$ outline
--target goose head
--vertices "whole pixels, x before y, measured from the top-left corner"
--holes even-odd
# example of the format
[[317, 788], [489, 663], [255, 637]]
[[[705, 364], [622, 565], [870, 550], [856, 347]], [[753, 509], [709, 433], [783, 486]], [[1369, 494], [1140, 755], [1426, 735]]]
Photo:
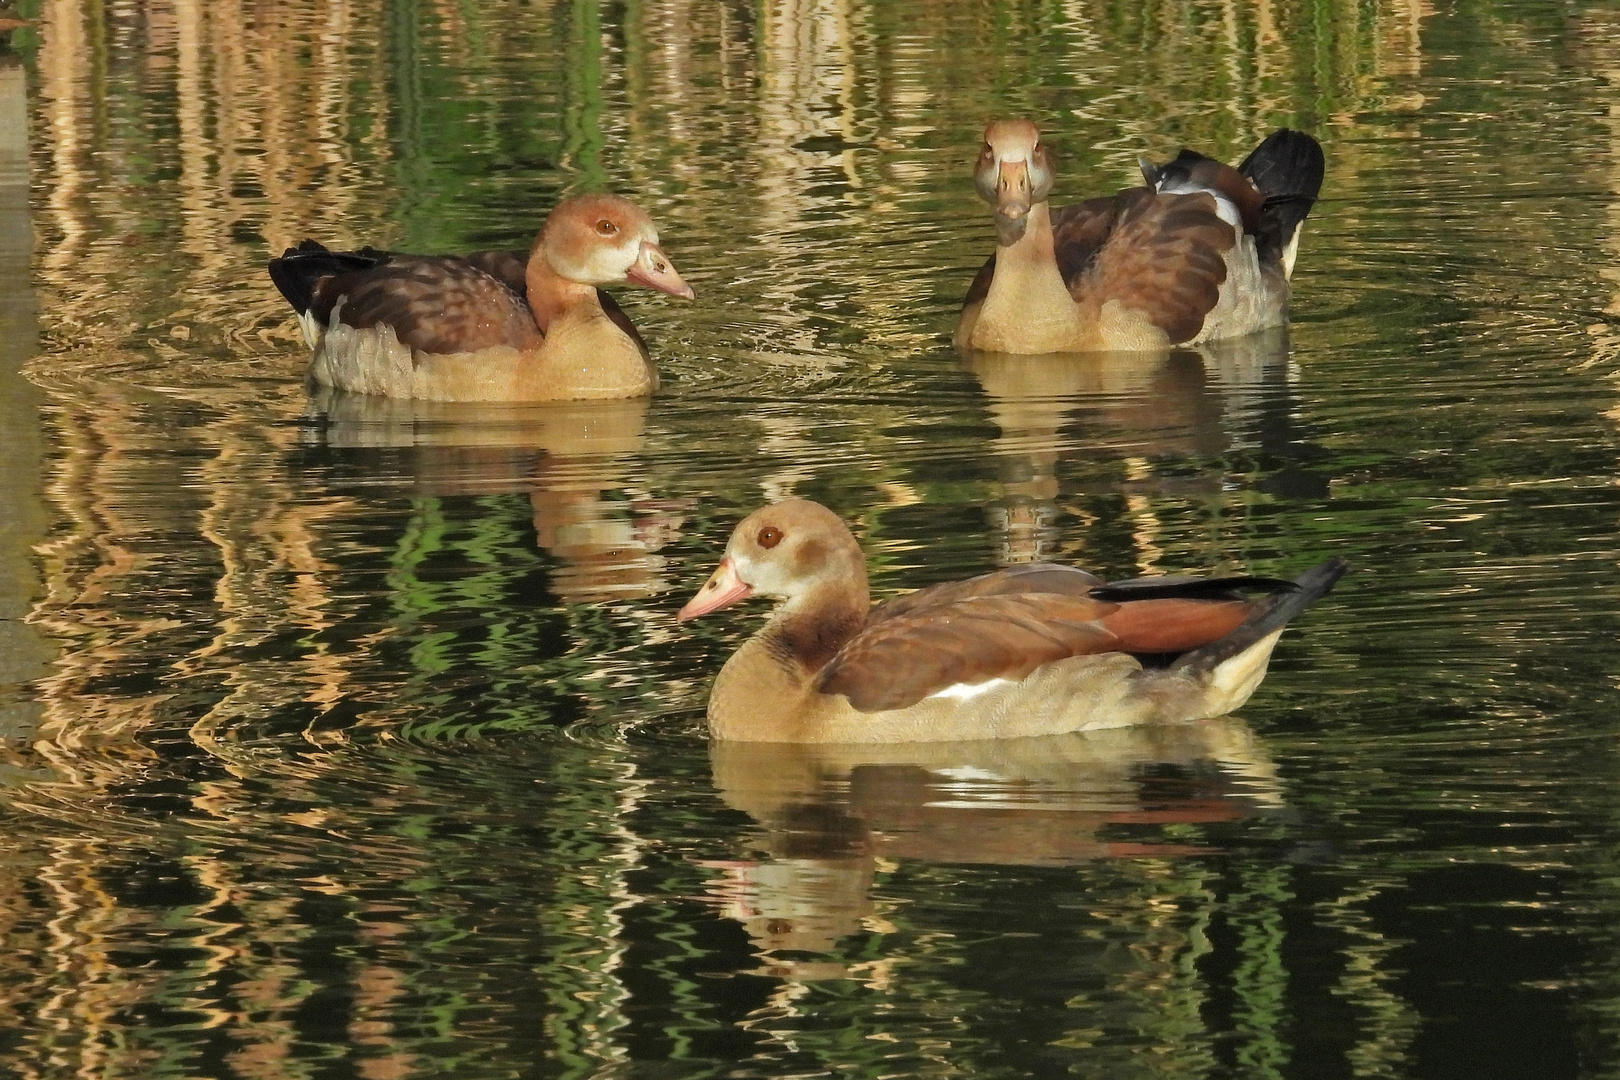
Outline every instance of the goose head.
[[984, 141], [975, 169], [975, 182], [978, 193], [994, 208], [999, 243], [1005, 247], [1022, 238], [1031, 207], [1049, 199], [1055, 176], [1036, 124], [1026, 120], [998, 120], [989, 124], [984, 133]]
[[859, 606], [864, 612], [866, 583], [864, 555], [843, 519], [822, 505], [804, 499], [790, 499], [764, 507], [748, 516], [734, 530], [718, 567], [697, 594], [682, 608], [677, 617], [681, 623], [757, 595], [784, 600], [790, 608], [830, 595], [860, 594]]
[[565, 199], [553, 209], [535, 243], [531, 258], [540, 257], [561, 277], [584, 285], [597, 286], [626, 283], [643, 286], [686, 300], [695, 296], [660, 245], [658, 233], [649, 216], [631, 201], [609, 194], [591, 194]]

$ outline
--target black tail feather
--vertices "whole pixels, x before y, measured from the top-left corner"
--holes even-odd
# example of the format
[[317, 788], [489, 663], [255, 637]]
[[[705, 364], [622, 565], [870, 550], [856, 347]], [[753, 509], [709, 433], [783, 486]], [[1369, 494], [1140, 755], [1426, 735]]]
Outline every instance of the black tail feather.
[[1293, 239], [1299, 225], [1305, 219], [1319, 195], [1325, 172], [1325, 159], [1320, 143], [1308, 134], [1283, 128], [1270, 134], [1239, 164], [1239, 171], [1253, 182], [1265, 199], [1256, 234], [1262, 261], [1279, 259]]
[[1313, 603], [1328, 593], [1347, 570], [1349, 563], [1338, 557], [1320, 563], [1291, 582], [1288, 590], [1275, 592], [1258, 606], [1245, 622], [1224, 637], [1180, 656], [1170, 666], [1170, 670], [1187, 673], [1209, 671], [1228, 659], [1240, 654], [1270, 634], [1281, 629]]
[[389, 261], [391, 254], [367, 247], [354, 252], [334, 252], [313, 240], [305, 239], [296, 247], [286, 249], [282, 255], [269, 261], [268, 272], [277, 289], [298, 313], [302, 314], [310, 310], [314, 303], [314, 294], [320, 280], [335, 275], [374, 268]]
[[1183, 576], [1157, 576], [1111, 582], [1091, 590], [1090, 596], [1099, 600], [1119, 602], [1161, 599], [1223, 600], [1242, 599], [1245, 592], [1260, 590], [1270, 592], [1288, 592], [1297, 589], [1296, 583], [1280, 579], [1249, 576], [1218, 578], [1202, 578]]

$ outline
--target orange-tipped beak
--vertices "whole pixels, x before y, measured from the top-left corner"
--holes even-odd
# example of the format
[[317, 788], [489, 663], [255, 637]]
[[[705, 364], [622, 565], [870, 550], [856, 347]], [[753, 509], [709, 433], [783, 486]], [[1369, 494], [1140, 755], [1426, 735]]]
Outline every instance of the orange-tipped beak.
[[752, 595], [753, 587], [740, 580], [729, 557], [723, 559], [706, 583], [699, 591], [678, 613], [677, 620], [682, 623], [708, 613], [731, 605]]
[[637, 259], [626, 272], [626, 280], [674, 296], [689, 300], [694, 298], [694, 291], [682, 278], [660, 246], [643, 241]]

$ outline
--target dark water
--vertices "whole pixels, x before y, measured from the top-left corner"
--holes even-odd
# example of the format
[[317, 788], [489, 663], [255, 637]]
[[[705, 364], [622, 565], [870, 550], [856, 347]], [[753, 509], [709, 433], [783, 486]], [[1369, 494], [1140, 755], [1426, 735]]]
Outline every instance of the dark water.
[[[879, 0], [592, 4], [21, 0], [29, 26], [0, 55], [0, 713], [4, 733], [0, 1061], [17, 1077], [1592, 1077], [1620, 1074], [1620, 14], [1606, 3], [1093, 3]], [[754, 617], [673, 624], [739, 515], [788, 491], [824, 500], [856, 523], [880, 596], [1039, 554], [1117, 575], [1190, 569], [1286, 574], [1337, 553], [1357, 569], [1291, 631], [1241, 719], [1014, 744], [865, 751], [709, 747], [700, 720], [708, 680]], [[1060, 197], [1109, 191], [1184, 142], [1233, 160], [1278, 123], [1319, 134], [1330, 172], [1301, 249], [1290, 337], [1134, 361], [964, 361], [945, 343], [959, 298], [992, 237], [966, 174], [985, 118], [1030, 115], [1059, 154]], [[296, 329], [261, 266], [300, 236], [430, 251], [525, 244], [559, 194], [604, 184], [647, 205], [699, 302], [625, 295], [660, 359], [666, 390], [650, 402], [513, 409], [310, 398]]]

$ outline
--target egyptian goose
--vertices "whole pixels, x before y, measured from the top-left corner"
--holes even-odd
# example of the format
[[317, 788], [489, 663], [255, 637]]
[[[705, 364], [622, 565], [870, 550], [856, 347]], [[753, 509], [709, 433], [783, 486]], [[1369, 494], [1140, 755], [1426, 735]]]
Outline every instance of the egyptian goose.
[[715, 738], [756, 741], [861, 743], [954, 740], [1050, 734], [1155, 721], [1176, 722], [1226, 715], [1241, 706], [1260, 683], [1274, 644], [1287, 622], [1328, 591], [1347, 568], [1341, 559], [1327, 560], [1293, 582], [1251, 577], [1208, 579], [1161, 577], [1108, 583], [1082, 570], [1049, 563], [1023, 564], [961, 582], [938, 585], [870, 607], [863, 553], [842, 519], [816, 502], [792, 499], [762, 508], [737, 525], [718, 568], [677, 617], [683, 622], [757, 594], [784, 600], [763, 628], [725, 663], [711, 691], [707, 720]]
[[1291, 273], [1301, 224], [1319, 193], [1325, 168], [1321, 146], [1311, 136], [1283, 128], [1271, 134], [1236, 169], [1188, 150], [1163, 167], [1141, 162], [1146, 185], [1052, 211], [1048, 202], [1055, 176], [1037, 127], [1027, 120], [1001, 120], [988, 125], [975, 173], [977, 190], [995, 209], [998, 249], [980, 271], [966, 296], [954, 341], [959, 348], [1012, 353], [1146, 351], [1239, 336], [1286, 323]]
[[336, 253], [309, 239], [268, 263], [271, 278], [296, 311], [313, 354], [310, 375], [316, 382], [359, 393], [443, 401], [529, 401], [638, 397], [657, 389], [657, 375], [643, 340], [623, 312], [598, 285], [630, 282], [690, 300], [693, 294], [659, 245], [657, 231], [644, 211], [619, 196], [596, 194], [566, 199], [552, 209], [529, 254], [485, 250], [464, 257], [404, 255], [368, 249]]

